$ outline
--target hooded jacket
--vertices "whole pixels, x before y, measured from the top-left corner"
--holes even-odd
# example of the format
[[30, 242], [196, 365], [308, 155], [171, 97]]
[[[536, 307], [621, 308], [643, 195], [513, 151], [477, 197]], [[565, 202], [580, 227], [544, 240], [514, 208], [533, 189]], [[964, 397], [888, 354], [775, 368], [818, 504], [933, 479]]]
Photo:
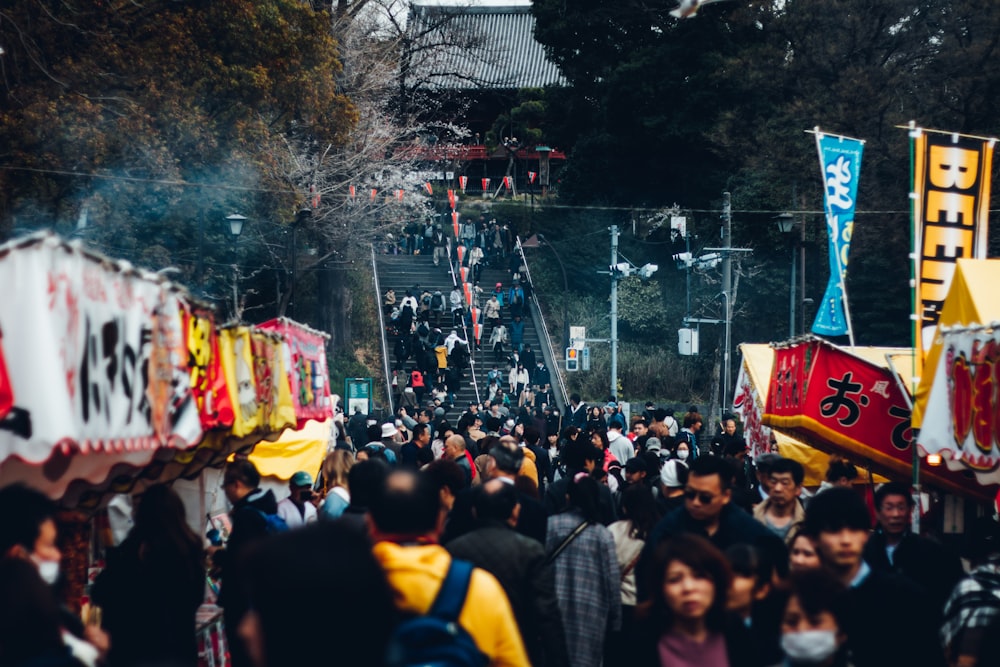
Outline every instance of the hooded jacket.
[[[521, 636], [506, 594], [494, 576], [477, 567], [473, 572], [464, 605], [458, 619], [459, 624], [467, 631], [481, 651], [488, 656], [492, 667], [530, 666]], [[384, 541], [373, 545], [373, 553], [381, 565], [394, 592], [394, 605], [403, 614], [426, 614], [438, 593], [451, 562], [451, 557], [444, 548], [436, 544], [409, 546]]]

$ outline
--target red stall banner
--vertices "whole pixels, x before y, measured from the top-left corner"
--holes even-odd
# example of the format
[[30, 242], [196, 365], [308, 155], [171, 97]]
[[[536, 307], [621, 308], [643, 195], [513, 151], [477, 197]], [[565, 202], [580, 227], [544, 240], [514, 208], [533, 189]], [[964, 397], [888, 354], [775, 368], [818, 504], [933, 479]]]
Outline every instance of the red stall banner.
[[277, 318], [260, 324], [257, 328], [279, 334], [284, 341], [285, 369], [289, 376], [292, 397], [298, 428], [302, 428], [307, 420], [317, 420], [321, 421], [332, 418], [333, 414], [325, 347], [328, 335], [286, 318]]
[[485, 192], [489, 190], [490, 182], [491, 178], [482, 178], [481, 181], [482, 186], [482, 190]]
[[481, 309], [476, 307], [471, 307], [470, 312], [471, 318], [473, 323], [479, 323], [480, 319]]
[[[912, 475], [913, 447], [909, 404], [891, 371], [827, 342], [814, 338], [792, 344], [775, 346], [775, 357], [762, 421], [765, 425], [777, 428], [828, 453], [840, 454], [898, 481], [908, 481]], [[950, 492], [966, 496], [982, 495], [963, 476], [941, 468], [925, 468], [920, 469], [924, 481]]]
[[456, 249], [459, 267], [463, 263], [466, 250], [463, 245], [459, 244]]
[[425, 182], [423, 187], [429, 196], [433, 196], [433, 188], [431, 183], [429, 182]]
[[463, 282], [462, 284], [464, 296], [465, 296], [466, 304], [471, 304], [472, 300], [472, 288], [471, 284], [467, 282]]
[[468, 280], [469, 272], [469, 268], [464, 266], [460, 268], [460, 273], [462, 282], [467, 282]]
[[529, 183], [534, 184], [535, 181], [537, 177], [537, 172], [533, 171], [528, 171], [528, 173]]
[[468, 181], [468, 177], [463, 175], [459, 177], [460, 188], [464, 194], [467, 187]]
[[453, 211], [456, 209], [456, 196], [454, 190], [449, 189], [447, 192], [448, 199], [450, 207]]
[[482, 327], [483, 325], [477, 322], [474, 322], [473, 327], [474, 338], [477, 343], [479, 343], [481, 339], [482, 335]]

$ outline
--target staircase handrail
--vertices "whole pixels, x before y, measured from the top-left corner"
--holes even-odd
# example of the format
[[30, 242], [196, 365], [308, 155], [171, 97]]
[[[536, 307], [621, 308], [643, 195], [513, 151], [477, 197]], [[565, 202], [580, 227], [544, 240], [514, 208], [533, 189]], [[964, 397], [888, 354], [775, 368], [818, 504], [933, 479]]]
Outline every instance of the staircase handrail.
[[[465, 339], [469, 349], [469, 359], [470, 371], [477, 404], [482, 403], [476, 376], [475, 359], [475, 347], [474, 338], [470, 338], [464, 316], [462, 319], [462, 328]], [[453, 283], [453, 287], [458, 285], [457, 279], [461, 271], [456, 271], [452, 259], [452, 251], [450, 239], [448, 241], [448, 251], [449, 271], [451, 275]], [[467, 304], [471, 312], [472, 303]], [[457, 260], [457, 251], [455, 255]]]
[[388, 414], [395, 414], [393, 401], [390, 366], [389, 363], [389, 354], [387, 338], [387, 330], [385, 324], [382, 303], [382, 295], [379, 281], [375, 247], [374, 242], [371, 247], [374, 286], [376, 291], [376, 301], [380, 331], [379, 339], [381, 344], [387, 394], [387, 402], [389, 407]]
[[[568, 405], [568, 393], [564, 379], [562, 367], [558, 363], [558, 359], [537, 295], [520, 239], [518, 235], [515, 247], [521, 258], [521, 265], [524, 266], [526, 277], [531, 287], [531, 299], [539, 318], [540, 335], [545, 342], [551, 358], [550, 374], [556, 377], [561, 396], [557, 397], [560, 402], [558, 406], [561, 412], [563, 406]], [[562, 296], [567, 299], [567, 294]]]

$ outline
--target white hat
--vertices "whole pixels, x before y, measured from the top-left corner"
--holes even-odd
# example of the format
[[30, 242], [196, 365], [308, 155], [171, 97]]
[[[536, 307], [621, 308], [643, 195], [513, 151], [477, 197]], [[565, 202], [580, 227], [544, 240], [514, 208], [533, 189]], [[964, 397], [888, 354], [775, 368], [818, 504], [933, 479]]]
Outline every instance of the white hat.
[[391, 437], [395, 436], [398, 432], [394, 424], [392, 423], [383, 423], [381, 427], [381, 436], [384, 438]]
[[661, 468], [660, 474], [661, 482], [666, 488], [679, 488], [683, 485], [679, 482], [678, 467], [688, 468], [683, 462], [675, 459], [671, 459], [664, 462]]

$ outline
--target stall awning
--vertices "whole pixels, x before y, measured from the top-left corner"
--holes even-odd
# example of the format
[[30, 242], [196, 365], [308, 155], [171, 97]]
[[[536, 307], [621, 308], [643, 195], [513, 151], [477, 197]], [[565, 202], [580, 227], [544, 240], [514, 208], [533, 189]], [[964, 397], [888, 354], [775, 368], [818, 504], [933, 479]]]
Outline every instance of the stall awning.
[[[773, 432], [781, 454], [802, 464], [806, 472], [804, 484], [808, 486], [818, 486], [824, 479], [830, 455], [813, 447], [807, 439], [794, 437], [777, 428], [773, 430], [762, 422], [775, 354], [774, 349], [768, 344], [741, 344], [739, 348], [742, 356], [740, 371], [736, 386], [736, 394], [734, 400], [734, 410], [740, 417], [743, 427], [744, 437], [751, 448], [753, 457], [766, 452], [769, 445], [769, 434]], [[886, 481], [880, 476], [877, 481]]]
[[[885, 357], [888, 353], [903, 363], [907, 351], [899, 348], [883, 349], [881, 364], [877, 363], [879, 353], [875, 351], [862, 355], [819, 339], [813, 338], [777, 346], [763, 422], [807, 440], [816, 447], [830, 453], [841, 454], [891, 478], [908, 481], [912, 475], [912, 437], [908, 399], [900, 387], [899, 378], [890, 371]], [[962, 496], [984, 499], [989, 495], [973, 481], [971, 474], [923, 465], [921, 469], [922, 482]]]

